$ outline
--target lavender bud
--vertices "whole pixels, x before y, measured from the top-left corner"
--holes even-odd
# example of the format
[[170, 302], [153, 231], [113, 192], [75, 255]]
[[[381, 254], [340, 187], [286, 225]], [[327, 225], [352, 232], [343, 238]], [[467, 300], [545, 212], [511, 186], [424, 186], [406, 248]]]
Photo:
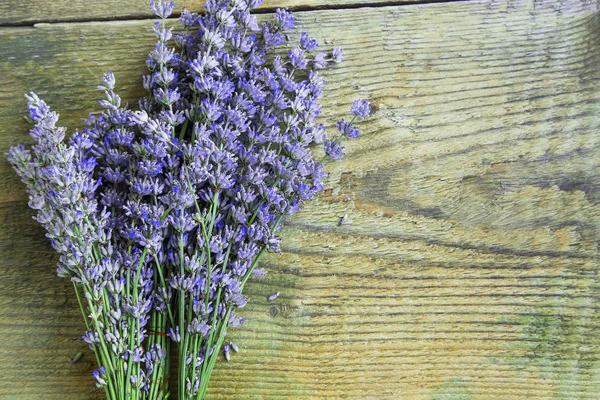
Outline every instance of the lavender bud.
[[324, 149], [326, 154], [334, 160], [342, 158], [344, 155], [344, 147], [340, 145], [338, 141], [326, 139], [325, 141], [324, 139]]
[[84, 354], [83, 352], [78, 352], [73, 358], [69, 359], [68, 363], [69, 362], [71, 364], [77, 363], [82, 358]]
[[229, 349], [230, 351], [230, 345], [225, 345], [223, 346], [223, 350], [224, 356], [226, 361], [230, 361], [230, 354]]
[[292, 15], [288, 11], [284, 9], [278, 8], [276, 11], [275, 19], [278, 26], [282, 31], [290, 30], [294, 28], [295, 24], [295, 21]]
[[152, 1], [150, 5], [155, 15], [162, 19], [165, 19], [169, 17], [173, 10], [174, 4], [173, 2], [165, 3], [167, 2], [160, 1], [156, 2], [153, 0]]
[[178, 325], [174, 331], [173, 328], [169, 328], [169, 336], [173, 342], [178, 343], [179, 343], [181, 339], [179, 331], [179, 328]]
[[322, 69], [326, 68], [327, 65], [326, 54], [325, 52], [318, 52], [313, 59], [313, 67], [316, 69]]
[[96, 87], [100, 90], [108, 91], [112, 91], [114, 89], [115, 81], [115, 77], [112, 71], [107, 72], [109, 73], [104, 74], [101, 80], [101, 81], [103, 85], [100, 85]]
[[137, 111], [133, 113], [132, 119], [137, 125], [141, 125], [142, 126], [148, 122], [148, 114], [143, 110], [139, 111]]
[[41, 210], [44, 206], [45, 202], [43, 197], [38, 195], [33, 195], [35, 196], [30, 196], [30, 199], [28, 204], [30, 208], [37, 210]]
[[254, 269], [252, 272], [253, 275], [258, 278], [262, 278], [266, 275], [266, 271], [263, 269]]
[[338, 47], [334, 47], [331, 51], [330, 55], [331, 57], [331, 61], [333, 61], [335, 63], [339, 63], [341, 62], [343, 58], [343, 54], [342, 49]]
[[104, 367], [100, 367], [99, 369], [92, 372], [92, 376], [93, 375], [97, 382], [98, 387], [101, 387], [107, 385], [107, 383], [104, 379], [106, 373]]

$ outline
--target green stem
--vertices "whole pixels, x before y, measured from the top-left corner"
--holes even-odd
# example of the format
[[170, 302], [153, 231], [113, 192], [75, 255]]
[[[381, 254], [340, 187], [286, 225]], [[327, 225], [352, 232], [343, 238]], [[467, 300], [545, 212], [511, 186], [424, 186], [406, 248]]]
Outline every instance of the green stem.
[[86, 328], [88, 330], [90, 329], [86, 314], [81, 300], [81, 295], [80, 297], [79, 291], [75, 282], [72, 282], [76, 295], [79, 306], [83, 317]]
[[[179, 391], [178, 395], [180, 399], [183, 399], [185, 395], [185, 377], [187, 376], [186, 371], [186, 344], [187, 337], [186, 333], [187, 331], [185, 323], [185, 291], [180, 288], [179, 291], [179, 331], [180, 335], [179, 348]], [[184, 274], [184, 254], [183, 235], [181, 233], [179, 243], [180, 271], [180, 277], [183, 278]]]
[[[259, 252], [255, 257], [251, 265], [251, 266], [244, 276], [240, 285], [240, 292], [242, 291], [247, 281], [258, 263], [260, 258], [264, 252], [265, 248], [266, 247], [262, 247], [259, 251]], [[278, 218], [276, 222], [271, 228], [271, 233], [273, 233], [277, 228], [283, 217], [283, 214], [278, 217]]]
[[[213, 350], [212, 356], [205, 358], [201, 374], [199, 391], [197, 395], [197, 400], [202, 400], [206, 393], [208, 387], [208, 383], [221, 348], [226, 335], [227, 326], [232, 308], [229, 308], [226, 313], [225, 317], [221, 321], [218, 330], [217, 341], [214, 347], [212, 345], [216, 317], [213, 320], [213, 327], [206, 346], [206, 352], [208, 353], [212, 346]], [[250, 268], [245, 275], [240, 286], [240, 292], [242, 291], [244, 286], [252, 272], [258, 263], [260, 258], [264, 252], [265, 248], [263, 246], [255, 257]], [[271, 228], [271, 233], [273, 233], [283, 218], [283, 214], [278, 217], [275, 223]], [[220, 294], [221, 288], [219, 288], [218, 299], [220, 298]], [[215, 308], [215, 312], [219, 311]]]
[[200, 387], [197, 396], [197, 400], [202, 400], [206, 393], [208, 386], [209, 380], [221, 347], [225, 338], [226, 334], [227, 325], [229, 318], [231, 310], [232, 308], [228, 309], [224, 318], [221, 323], [219, 329], [219, 333], [217, 339], [217, 343], [213, 352], [209, 359], [207, 369], [203, 373], [200, 380]]
[[[167, 287], [162, 270], [162, 268], [159, 262], [157, 255], [155, 254], [154, 256], [156, 264], [157, 264], [157, 268], [160, 279], [161, 287], [165, 288], [166, 289]], [[167, 304], [167, 310], [169, 317], [171, 326], [175, 327], [175, 319], [172, 310], [171, 305], [168, 301]]]
[[[132, 302], [135, 306], [139, 302], [138, 289], [140, 273], [148, 251], [145, 247], [138, 263], [133, 284]], [[132, 373], [139, 379], [139, 363], [135, 363], [130, 360], [127, 364], [127, 373], [125, 379], [127, 397], [133, 390], [136, 394], [138, 392], [138, 388], [132, 388], [130, 379], [128, 379]], [[139, 335], [136, 335], [136, 329], [139, 329], [139, 321], [132, 318], [130, 318], [129, 329], [130, 327], [130, 332], [128, 344], [129, 351], [133, 353], [134, 347], [134, 342], [136, 338], [138, 339], [136, 344], [139, 345]], [[137, 398], [137, 394], [133, 397]]]
[[[102, 327], [98, 322], [98, 317], [102, 318], [101, 322], [103, 326], [108, 326], [107, 320], [106, 307], [103, 307], [101, 315], [94, 315], [92, 322], [100, 340], [100, 348], [94, 347], [96, 356], [99, 366], [104, 366], [106, 371], [106, 380], [105, 391], [110, 394], [109, 398], [118, 399], [114, 390], [119, 387], [119, 381], [117, 374], [117, 369], [115, 365], [115, 360], [111, 357], [105, 342], [104, 336], [102, 333]], [[88, 285], [82, 285], [90, 312], [94, 309], [92, 302], [93, 295], [91, 289]], [[95, 243], [93, 244], [91, 258], [92, 263], [98, 262], [101, 258]], [[83, 244], [80, 233], [76, 227], [75, 233], [80, 244]], [[89, 331], [89, 326], [87, 322], [87, 318], [84, 313], [84, 320]], [[106, 293], [106, 287], [103, 290], [103, 299]], [[79, 301], [81, 300], [78, 291], [76, 291]], [[81, 311], [84, 309], [80, 302]]]
[[[80, 296], [79, 291], [75, 282], [73, 282], [73, 285], [77, 299], [87, 331], [89, 331], [90, 327], [86, 313]], [[95, 345], [92, 344], [92, 349], [97, 359], [98, 365], [102, 365], [102, 357]], [[107, 384], [104, 388], [108, 399], [113, 398], [116, 400], [116, 396], [115, 396], [113, 391], [109, 390], [109, 385]]]

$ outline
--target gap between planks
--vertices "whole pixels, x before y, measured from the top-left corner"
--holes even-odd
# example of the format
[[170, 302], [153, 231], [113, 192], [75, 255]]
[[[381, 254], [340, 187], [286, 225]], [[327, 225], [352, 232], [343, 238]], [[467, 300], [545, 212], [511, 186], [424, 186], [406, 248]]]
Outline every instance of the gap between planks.
[[[310, 5], [287, 6], [286, 9], [293, 12], [303, 12], [333, 10], [346, 10], [362, 8], [378, 8], [394, 6], [412, 6], [467, 2], [477, 2], [473, 0], [407, 0], [395, 1], [374, 2], [366, 1], [346, 4]], [[130, 15], [128, 16], [118, 16], [72, 19], [61, 21], [62, 20], [41, 19], [30, 21], [4, 22], [0, 23], [0, 31], [4, 28], [19, 27], [34, 27], [39, 24], [56, 24], [77, 23], [100, 22], [135, 21], [156, 19], [152, 16], [144, 15]], [[253, 11], [253, 14], [270, 14], [275, 12], [278, 7], [268, 6], [261, 7]], [[179, 18], [182, 12], [172, 12], [172, 18]]]

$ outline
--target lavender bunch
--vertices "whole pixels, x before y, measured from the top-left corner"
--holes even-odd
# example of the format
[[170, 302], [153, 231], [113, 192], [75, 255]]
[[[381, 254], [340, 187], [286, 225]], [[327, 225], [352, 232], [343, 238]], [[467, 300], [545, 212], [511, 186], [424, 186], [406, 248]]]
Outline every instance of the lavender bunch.
[[[146, 337], [146, 326], [151, 315], [153, 290], [152, 280], [153, 268], [146, 263], [139, 249], [129, 248], [115, 236], [114, 215], [102, 204], [101, 189], [107, 185], [98, 175], [99, 165], [95, 156], [98, 152], [98, 144], [93, 136], [87, 133], [76, 133], [64, 144], [65, 128], [57, 127], [58, 115], [34, 94], [28, 96], [30, 117], [34, 125], [30, 135], [36, 140], [32, 154], [21, 145], [10, 149], [8, 159], [29, 189], [30, 207], [37, 210], [36, 220], [44, 226], [53, 247], [60, 255], [58, 275], [72, 280], [87, 329], [84, 339], [96, 355], [99, 367], [94, 373], [98, 386], [103, 387], [108, 399], [153, 398], [165, 398], [166, 394], [163, 390], [166, 375], [159, 370], [166, 367], [166, 345], [159, 342], [142, 347]], [[106, 118], [113, 114], [100, 117], [108, 125]], [[112, 158], [119, 158], [120, 154], [114, 153]]]
[[[91, 116], [85, 121], [87, 128], [83, 131], [93, 142], [91, 149], [97, 164], [95, 176], [105, 183], [96, 190], [98, 201], [108, 213], [107, 225], [111, 233], [111, 246], [121, 262], [117, 264], [122, 271], [121, 281], [124, 285], [124, 294], [129, 301], [123, 305], [124, 311], [135, 318], [129, 325], [128, 352], [135, 354], [133, 362], [145, 362], [145, 370], [140, 370], [137, 364], [124, 365], [126, 394], [130, 383], [144, 389], [140, 396], [154, 399], [168, 396], [167, 380], [169, 367], [168, 356], [170, 344], [165, 335], [168, 317], [172, 316], [170, 308], [170, 294], [166, 287], [162, 267], [159, 258], [168, 210], [166, 206], [157, 200], [163, 189], [162, 165], [170, 163], [173, 149], [158, 136], [153, 135], [149, 137], [140, 130], [138, 115], [121, 104], [120, 97], [114, 91], [115, 79], [113, 73], [104, 76], [98, 89], [104, 92], [106, 98], [98, 102], [105, 110], [97, 117]], [[149, 323], [150, 329], [143, 329]]]
[[[148, 94], [139, 104], [151, 127], [162, 123], [162, 135], [169, 136], [180, 150], [180, 164], [167, 183], [182, 201], [173, 207], [174, 214], [169, 218], [170, 236], [166, 237], [164, 252], [168, 254], [168, 281], [175, 294], [174, 308], [178, 311], [175, 326], [170, 329], [170, 338], [179, 346], [178, 391], [180, 398], [202, 399], [228, 327], [243, 322], [235, 313], [248, 302], [241, 292], [264, 251], [279, 251], [280, 240], [275, 234], [283, 217], [296, 211], [324, 187], [322, 164], [314, 158], [311, 147], [324, 141], [326, 154], [335, 159], [343, 156], [342, 137], [357, 137], [359, 132], [352, 122], [339, 121], [340, 137], [334, 140], [325, 139], [324, 126], [317, 123], [323, 81], [316, 71], [342, 59], [341, 49], [333, 49], [330, 53], [317, 52], [318, 42], [302, 32], [298, 45], [283, 56], [278, 49], [287, 44], [286, 31], [294, 27], [294, 18], [286, 11], [278, 8], [274, 20], [259, 24], [250, 12], [260, 2], [239, 0], [219, 1], [209, 0], [202, 16], [184, 10], [180, 18], [185, 30], [175, 36], [163, 23], [172, 9], [172, 4], [154, 4], [154, 13], [164, 21], [156, 25], [155, 31], [159, 40], [146, 62], [151, 72], [143, 79]], [[352, 109], [354, 115], [364, 119], [369, 113], [368, 102], [356, 101]], [[167, 43], [172, 36], [178, 48], [168, 48]]]
[[[369, 116], [369, 104], [362, 99], [352, 103], [353, 120], [337, 122], [338, 137], [327, 140], [324, 126], [318, 123], [323, 82], [317, 71], [342, 60], [342, 50], [318, 51], [318, 42], [302, 32], [299, 42], [291, 51], [282, 51], [288, 42], [286, 32], [294, 27], [294, 19], [287, 11], [278, 9], [273, 20], [259, 24], [250, 11], [259, 5], [259, 0], [207, 1], [203, 15], [183, 11], [180, 18], [184, 28], [176, 35], [164, 23], [173, 10], [173, 3], [152, 3], [152, 8], [161, 21], [154, 26], [158, 40], [146, 63], [151, 72], [142, 81], [148, 95], [139, 100], [140, 111], [132, 111], [115, 92], [115, 76], [107, 73], [98, 89], [104, 92], [101, 114], [85, 121], [87, 128], [64, 145], [64, 129], [54, 127], [58, 116], [34, 95], [29, 100], [30, 115], [35, 124], [32, 134], [38, 142], [33, 148], [34, 157], [20, 145], [10, 150], [9, 160], [30, 190], [30, 206], [38, 210], [37, 220], [44, 225], [55, 249], [61, 254], [58, 274], [72, 279], [79, 300], [81, 290], [87, 303], [80, 302], [88, 330], [84, 338], [96, 354], [100, 368], [93, 374], [110, 399], [161, 399], [169, 397], [168, 385], [170, 342], [178, 348], [178, 399], [203, 399], [228, 328], [244, 322], [235, 312], [248, 302], [242, 291], [251, 274], [262, 274], [255, 269], [264, 251], [279, 252], [280, 239], [275, 235], [285, 215], [292, 214], [324, 188], [323, 160], [343, 157], [342, 139], [360, 135], [354, 121]], [[318, 161], [314, 146], [322, 144], [326, 155]]]

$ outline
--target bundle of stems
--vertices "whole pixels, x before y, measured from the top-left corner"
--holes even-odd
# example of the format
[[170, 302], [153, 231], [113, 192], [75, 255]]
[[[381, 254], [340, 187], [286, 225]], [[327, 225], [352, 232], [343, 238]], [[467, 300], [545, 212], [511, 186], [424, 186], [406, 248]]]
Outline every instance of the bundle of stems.
[[[135, 112], [120, 101], [113, 72], [104, 75], [99, 88], [105, 95], [99, 102], [104, 111], [85, 120], [86, 128], [65, 142], [65, 128], [57, 127], [58, 115], [34, 94], [28, 95], [30, 116], [34, 126], [30, 133], [36, 141], [30, 152], [21, 145], [11, 149], [8, 158], [29, 189], [31, 207], [37, 211], [36, 219], [44, 226], [55, 250], [60, 254], [58, 275], [71, 278], [88, 331], [83, 337], [97, 357], [99, 367], [94, 373], [98, 386], [105, 390], [107, 399], [168, 399], [170, 348], [177, 348], [177, 395], [179, 399], [203, 399], [229, 327], [239, 326], [244, 320], [235, 313], [248, 302], [242, 291], [251, 275], [261, 273], [256, 267], [264, 251], [279, 252], [280, 239], [276, 235], [284, 216], [292, 214], [324, 188], [323, 160], [343, 157], [342, 139], [360, 135], [353, 121], [369, 116], [369, 103], [356, 99], [351, 109], [353, 120], [337, 122], [338, 137], [327, 140], [324, 126], [317, 123], [323, 82], [317, 71], [342, 60], [341, 49], [317, 52], [318, 42], [302, 32], [298, 44], [285, 55], [280, 50], [288, 41], [286, 33], [296, 22], [288, 11], [278, 9], [273, 20], [259, 24], [250, 11], [259, 4], [259, 0], [209, 0], [202, 15], [183, 11], [180, 18], [183, 28], [176, 34], [165, 26], [174, 4], [159, 2], [150, 5], [160, 20], [154, 27], [158, 40], [146, 63], [151, 72], [142, 79], [146, 93]], [[322, 144], [326, 155], [321, 160], [314, 146]]]

